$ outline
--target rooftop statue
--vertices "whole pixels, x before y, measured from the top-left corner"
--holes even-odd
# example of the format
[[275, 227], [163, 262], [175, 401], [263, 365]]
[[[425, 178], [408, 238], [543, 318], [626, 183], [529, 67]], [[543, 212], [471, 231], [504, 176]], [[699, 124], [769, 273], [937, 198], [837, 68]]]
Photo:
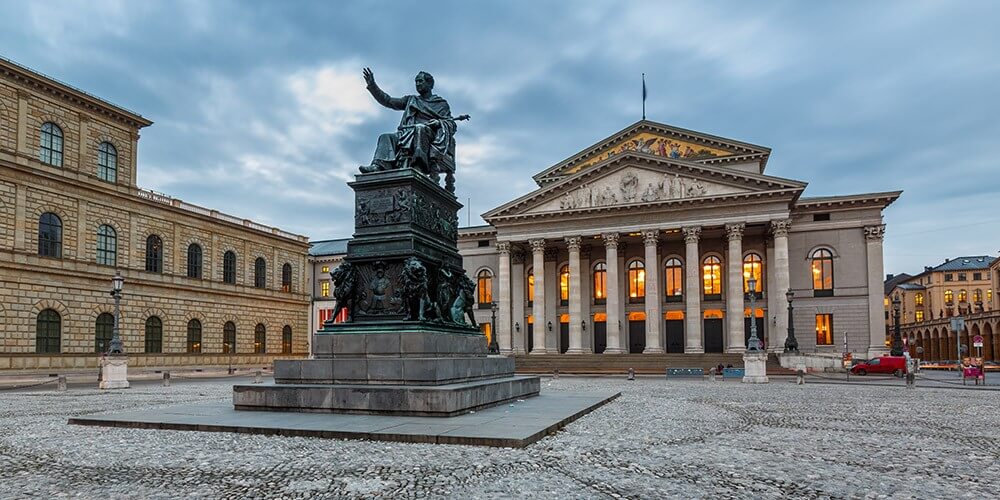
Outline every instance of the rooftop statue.
[[422, 71], [415, 76], [416, 94], [393, 98], [379, 88], [370, 69], [365, 67], [363, 74], [369, 91], [378, 103], [388, 108], [404, 112], [396, 132], [380, 135], [371, 165], [361, 167], [362, 174], [395, 169], [412, 168], [421, 172], [438, 182], [441, 173], [445, 173], [445, 188], [450, 192], [454, 193], [455, 151], [454, 135], [457, 121], [470, 119], [468, 115], [452, 117], [449, 105], [445, 99], [431, 93], [434, 83], [433, 77], [428, 73]]

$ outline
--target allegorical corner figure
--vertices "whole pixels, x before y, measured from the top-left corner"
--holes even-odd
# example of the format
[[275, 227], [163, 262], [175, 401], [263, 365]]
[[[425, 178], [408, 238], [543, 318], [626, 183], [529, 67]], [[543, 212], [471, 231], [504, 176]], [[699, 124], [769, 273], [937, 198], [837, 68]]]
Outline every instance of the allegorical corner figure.
[[431, 93], [435, 81], [430, 74], [422, 71], [415, 76], [416, 95], [407, 95], [399, 98], [390, 96], [379, 88], [370, 69], [365, 67], [363, 74], [369, 91], [377, 102], [388, 108], [403, 111], [403, 115], [396, 132], [380, 134], [371, 165], [360, 167], [362, 174], [394, 169], [411, 168], [418, 170], [437, 182], [441, 173], [445, 173], [445, 188], [450, 192], [454, 192], [455, 152], [454, 136], [456, 129], [456, 121], [469, 119], [469, 115], [461, 115], [453, 118], [447, 100]]

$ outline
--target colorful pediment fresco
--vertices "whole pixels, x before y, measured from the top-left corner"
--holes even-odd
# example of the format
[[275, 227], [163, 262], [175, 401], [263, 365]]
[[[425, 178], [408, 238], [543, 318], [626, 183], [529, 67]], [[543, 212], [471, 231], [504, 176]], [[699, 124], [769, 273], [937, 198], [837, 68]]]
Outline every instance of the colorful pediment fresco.
[[565, 174], [572, 174], [578, 172], [603, 160], [625, 152], [636, 152], [655, 155], [670, 158], [689, 160], [697, 160], [734, 155], [733, 152], [681, 140], [647, 132], [639, 133], [599, 151], [595, 156], [567, 170]]

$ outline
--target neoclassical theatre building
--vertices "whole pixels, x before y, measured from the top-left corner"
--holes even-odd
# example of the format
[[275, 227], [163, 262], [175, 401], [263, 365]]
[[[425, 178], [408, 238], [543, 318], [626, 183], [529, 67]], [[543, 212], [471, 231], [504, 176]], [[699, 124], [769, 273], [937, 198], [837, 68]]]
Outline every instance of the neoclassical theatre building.
[[482, 215], [489, 225], [460, 230], [460, 247], [468, 273], [479, 280], [479, 321], [489, 326], [495, 301], [497, 342], [502, 353], [561, 353], [735, 353], [744, 352], [752, 318], [769, 351], [782, 349], [788, 332], [788, 291], [792, 297], [794, 332], [802, 351], [840, 353], [845, 346], [859, 357], [886, 352], [883, 301], [883, 210], [900, 195], [900, 191], [839, 196], [802, 197], [807, 183], [766, 175], [769, 148], [642, 120], [533, 176], [539, 188]]
[[126, 279], [122, 304], [121, 333], [133, 367], [190, 365], [265, 364], [277, 357], [302, 356], [308, 352], [307, 238], [142, 189], [136, 185], [138, 132], [152, 123], [142, 116], [9, 61], [0, 59], [0, 369], [69, 369], [97, 367], [98, 353], [105, 351], [112, 332], [114, 303], [109, 293], [116, 270]]

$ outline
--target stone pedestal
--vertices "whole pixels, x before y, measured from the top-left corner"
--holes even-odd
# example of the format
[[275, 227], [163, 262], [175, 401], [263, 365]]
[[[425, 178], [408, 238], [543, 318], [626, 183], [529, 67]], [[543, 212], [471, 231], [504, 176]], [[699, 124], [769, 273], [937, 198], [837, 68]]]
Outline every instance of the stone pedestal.
[[103, 390], [108, 389], [122, 389], [130, 387], [127, 377], [127, 370], [128, 360], [127, 356], [108, 355], [101, 358], [100, 364], [102, 376], [99, 388]]
[[755, 384], [768, 383], [769, 380], [766, 374], [767, 352], [748, 352], [743, 355], [744, 367], [744, 372], [743, 383], [751, 383]]

